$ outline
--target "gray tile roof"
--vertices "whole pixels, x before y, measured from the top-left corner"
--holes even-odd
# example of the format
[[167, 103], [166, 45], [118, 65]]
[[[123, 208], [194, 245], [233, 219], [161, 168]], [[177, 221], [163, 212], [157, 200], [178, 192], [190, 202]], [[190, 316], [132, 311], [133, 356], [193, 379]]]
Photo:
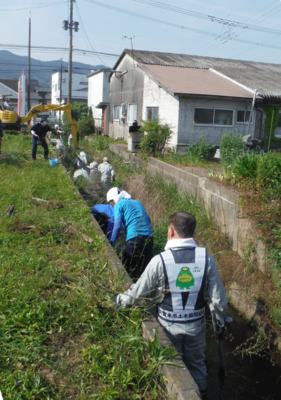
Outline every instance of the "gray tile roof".
[[[147, 51], [134, 50], [133, 55], [136, 62], [144, 64], [159, 65], [183, 67], [196, 68], [204, 68], [213, 69], [228, 77], [253, 90], [256, 89], [261, 94], [266, 97], [281, 97], [281, 65], [258, 62], [235, 60], [209, 57], [205, 57], [181, 54], [167, 53]], [[126, 54], [132, 55], [132, 50], [125, 49], [113, 69], [116, 69], [120, 61], [124, 56]]]

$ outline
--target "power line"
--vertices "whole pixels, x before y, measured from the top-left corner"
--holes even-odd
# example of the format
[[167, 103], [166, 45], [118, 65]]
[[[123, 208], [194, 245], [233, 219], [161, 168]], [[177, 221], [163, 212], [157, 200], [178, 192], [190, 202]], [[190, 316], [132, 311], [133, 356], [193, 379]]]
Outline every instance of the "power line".
[[[44, 8], [59, 5], [66, 3], [67, 2], [57, 2], [55, 3], [42, 3], [42, 4], [37, 6], [33, 6], [33, 5], [29, 7], [20, 8], [16, 9], [0, 9], [0, 11], [7, 12], [11, 12], [24, 10], [28, 9], [27, 10], [39, 8]], [[40, 4], [39, 2], [38, 4]]]
[[[82, 27], [82, 28], [87, 39], [89, 44], [93, 51], [95, 51], [95, 50], [92, 45], [89, 39], [83, 24], [82, 20], [78, 6], [77, 1], [76, 2], [76, 7], [80, 20]], [[108, 67], [108, 65], [103, 61], [99, 55], [97, 55], [97, 58], [104, 64]]]
[[[183, 30], [191, 31], [197, 33], [215, 37], [219, 36], [218, 35], [214, 33], [196, 29], [187, 27], [187, 26], [177, 24], [166, 21], [151, 17], [146, 16], [142, 14], [132, 12], [106, 4], [93, 0], [84, 0], [90, 3], [98, 5], [105, 8], [129, 15], [142, 19], [162, 24]], [[265, 45], [261, 43], [235, 38], [231, 40], [241, 43], [253, 45], [257, 45], [261, 47], [279, 49], [281, 49], [281, 47], [280, 46], [270, 45]], [[277, 34], [281, 34], [281, 31], [277, 31], [280, 32]]]
[[281, 35], [281, 31], [269, 28], [256, 26], [256, 25], [245, 24], [235, 21], [221, 18], [189, 10], [182, 8], [169, 5], [158, 1], [152, 0], [132, 0], [135, 2], [152, 6], [154, 7], [163, 9], [177, 13], [179, 13], [182, 15], [186, 15], [194, 17], [200, 19], [225, 25], [232, 27], [245, 29], [259, 32], [268, 33]]
[[[79, 49], [73, 49], [74, 52], [86, 54], [96, 54], [100, 55], [104, 57], [113, 58], [119, 57], [121, 55], [117, 54], [107, 53], [94, 51]], [[64, 51], [69, 49], [65, 48], [59, 47], [39, 46], [31, 46], [32, 49], [37, 50], [42, 50], [47, 52], [51, 52], [60, 51], [58, 52]], [[0, 48], [11, 49], [25, 49], [29, 46], [25, 45], [4, 44], [0, 44]]]

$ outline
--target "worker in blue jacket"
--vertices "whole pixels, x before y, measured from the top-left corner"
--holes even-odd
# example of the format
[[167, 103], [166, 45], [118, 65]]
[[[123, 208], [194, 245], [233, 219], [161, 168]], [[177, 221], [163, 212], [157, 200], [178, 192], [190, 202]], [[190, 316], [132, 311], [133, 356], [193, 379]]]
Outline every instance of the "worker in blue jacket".
[[113, 206], [111, 205], [102, 204], [98, 204], [94, 206], [93, 206], [91, 211], [97, 221], [101, 227], [104, 233], [109, 241], [111, 240], [112, 233], [114, 225], [114, 215]]
[[107, 191], [107, 200], [114, 208], [114, 226], [111, 238], [111, 243], [114, 244], [119, 236], [123, 225], [125, 229], [125, 247], [122, 256], [122, 261], [133, 278], [140, 275], [153, 257], [153, 232], [150, 219], [144, 207], [139, 201], [131, 199], [131, 196], [125, 191], [120, 192], [119, 188], [115, 187]]

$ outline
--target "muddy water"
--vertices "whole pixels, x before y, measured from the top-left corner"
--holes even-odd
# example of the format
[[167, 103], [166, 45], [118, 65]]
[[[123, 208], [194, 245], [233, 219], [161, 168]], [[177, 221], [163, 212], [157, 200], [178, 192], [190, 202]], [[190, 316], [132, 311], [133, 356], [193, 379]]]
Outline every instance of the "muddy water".
[[[255, 334], [254, 330], [250, 328], [243, 318], [242, 319], [233, 308], [229, 307], [229, 315], [233, 318], [233, 322], [228, 325], [228, 335], [233, 337], [232, 341], [228, 338], [221, 343], [224, 351], [227, 374], [224, 391], [224, 400], [277, 400], [281, 399], [281, 358], [276, 354], [269, 352], [263, 354], [263, 358], [256, 355], [250, 357], [246, 355], [243, 359], [241, 355], [234, 356], [231, 352], [242, 343]], [[219, 391], [217, 374], [218, 364], [218, 356], [215, 341], [208, 332], [207, 339], [206, 360], [209, 376], [209, 391], [208, 400], [217, 400]], [[210, 316], [207, 316], [207, 321], [211, 323]], [[272, 365], [271, 358], [274, 360], [275, 365]]]

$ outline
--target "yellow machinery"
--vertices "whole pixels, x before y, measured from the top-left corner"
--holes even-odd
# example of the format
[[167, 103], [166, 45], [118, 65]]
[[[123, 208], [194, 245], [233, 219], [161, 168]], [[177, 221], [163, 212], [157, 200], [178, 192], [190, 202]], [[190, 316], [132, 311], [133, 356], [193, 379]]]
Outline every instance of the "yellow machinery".
[[38, 114], [49, 111], [64, 111], [67, 117], [68, 121], [71, 126], [74, 147], [77, 148], [78, 144], [77, 140], [78, 132], [79, 131], [77, 121], [72, 119], [71, 104], [60, 105], [50, 104], [39, 104], [31, 108], [29, 112], [23, 117], [19, 117], [14, 111], [6, 109], [0, 109], [0, 119], [2, 120], [3, 128], [6, 129], [15, 129], [20, 130], [21, 125], [27, 122], [31, 119]]

